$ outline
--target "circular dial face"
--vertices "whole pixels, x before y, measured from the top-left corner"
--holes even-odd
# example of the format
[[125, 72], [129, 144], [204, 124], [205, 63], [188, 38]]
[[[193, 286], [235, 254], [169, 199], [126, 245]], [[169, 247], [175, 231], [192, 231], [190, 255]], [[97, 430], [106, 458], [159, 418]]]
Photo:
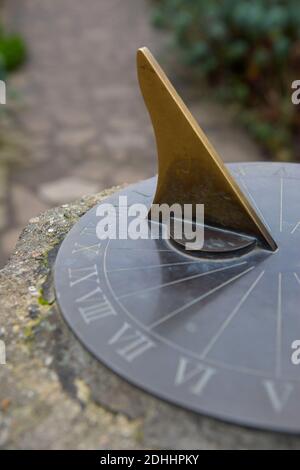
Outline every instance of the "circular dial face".
[[[245, 425], [290, 432], [300, 432], [300, 366], [291, 357], [296, 354], [295, 341], [300, 339], [300, 164], [250, 163], [229, 165], [229, 169], [272, 234], [280, 248], [274, 253], [257, 248], [239, 256], [208, 259], [193, 256], [175, 248], [169, 241], [161, 239], [129, 239], [99, 240], [95, 231], [99, 220], [96, 207], [91, 210], [74, 226], [61, 246], [55, 266], [55, 282], [57, 297], [62, 314], [76, 335], [89, 351], [114, 371], [132, 383], [157, 396], [194, 411]], [[118, 207], [119, 195], [127, 195], [129, 206], [134, 203], [144, 203], [150, 208], [157, 181], [153, 178], [130, 187], [106, 199], [103, 203], [112, 203], [116, 208], [116, 214], [112, 216], [111, 224], [121, 211]]]

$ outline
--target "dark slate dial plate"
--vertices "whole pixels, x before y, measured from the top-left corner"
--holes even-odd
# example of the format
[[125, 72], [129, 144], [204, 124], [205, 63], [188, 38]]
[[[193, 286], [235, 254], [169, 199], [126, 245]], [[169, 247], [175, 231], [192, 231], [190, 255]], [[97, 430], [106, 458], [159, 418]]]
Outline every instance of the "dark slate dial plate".
[[[76, 335], [89, 351], [114, 371], [132, 383], [161, 398], [194, 411], [244, 425], [291, 432], [300, 432], [300, 366], [292, 363], [292, 343], [300, 337], [300, 165], [290, 164], [253, 163], [229, 165], [230, 170], [265, 222], [280, 248], [275, 254], [257, 248], [241, 256], [227, 259], [203, 259], [182, 253], [166, 240], [120, 240], [100, 241], [96, 236], [97, 215], [95, 206], [72, 229], [61, 246], [55, 266], [55, 283], [58, 302], [63, 316]], [[129, 203], [142, 202], [150, 207], [156, 183], [154, 178], [129, 187], [120, 194], [127, 194]], [[120, 192], [105, 200], [117, 206]]]

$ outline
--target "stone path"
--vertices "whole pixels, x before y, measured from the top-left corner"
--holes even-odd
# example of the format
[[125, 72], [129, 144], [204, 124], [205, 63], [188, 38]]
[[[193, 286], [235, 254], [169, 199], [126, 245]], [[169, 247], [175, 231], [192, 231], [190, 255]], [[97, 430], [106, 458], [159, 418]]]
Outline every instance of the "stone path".
[[[48, 208], [74, 199], [83, 194], [90, 194], [119, 183], [136, 181], [152, 175], [156, 172], [155, 145], [151, 127], [138, 89], [135, 68], [135, 51], [140, 46], [147, 45], [174, 76], [166, 48], [166, 36], [150, 27], [151, 0], [53, 0], [46, 2], [42, 0], [8, 0], [6, 4], [6, 17], [8, 25], [21, 32], [27, 41], [29, 52], [29, 61], [25, 68], [11, 80], [9, 87], [19, 95], [20, 108], [17, 114], [17, 125], [28, 140], [28, 156], [24, 157], [23, 165], [0, 169], [0, 262], [0, 267], [13, 249], [18, 235], [29, 219]], [[236, 128], [231, 118], [223, 108], [207, 101], [204, 95], [193, 86], [192, 90], [178, 78], [176, 85], [216, 147], [226, 161], [255, 160], [260, 158], [259, 152], [242, 131]]]

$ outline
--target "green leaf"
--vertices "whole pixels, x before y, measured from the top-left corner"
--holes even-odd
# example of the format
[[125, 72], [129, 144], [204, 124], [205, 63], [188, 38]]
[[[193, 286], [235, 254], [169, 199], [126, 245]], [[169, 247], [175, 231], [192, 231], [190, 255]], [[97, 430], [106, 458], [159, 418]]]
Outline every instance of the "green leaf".
[[6, 70], [9, 71], [15, 70], [17, 68], [24, 62], [26, 54], [25, 46], [22, 40], [19, 36], [13, 35], [15, 36], [5, 36], [0, 39], [0, 53], [2, 57]]

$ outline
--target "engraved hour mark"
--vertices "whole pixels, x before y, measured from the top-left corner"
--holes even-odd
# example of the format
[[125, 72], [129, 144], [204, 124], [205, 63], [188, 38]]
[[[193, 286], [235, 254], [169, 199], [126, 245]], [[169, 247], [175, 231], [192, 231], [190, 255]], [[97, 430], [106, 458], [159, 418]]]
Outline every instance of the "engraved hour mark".
[[231, 173], [233, 173], [235, 176], [240, 177], [246, 176], [246, 172], [244, 168], [242, 167], [244, 166], [239, 165], [239, 166], [233, 169], [230, 169]]
[[236, 315], [239, 311], [241, 307], [247, 299], [250, 294], [254, 289], [264, 274], [264, 271], [262, 271], [249, 288], [243, 296], [232, 312], [231, 312], [222, 325], [219, 329], [217, 333], [213, 336], [208, 344], [201, 354], [201, 359], [204, 359], [210, 351], [225, 330]]
[[242, 176], [246, 176], [246, 172], [244, 168], [243, 167], [239, 165], [238, 168], [238, 174], [239, 172]]
[[99, 285], [97, 288], [82, 296], [74, 301], [81, 306], [78, 307], [79, 312], [86, 324], [89, 324], [94, 321], [99, 320], [112, 315], [118, 315], [114, 309], [111, 304], [103, 293]]
[[300, 278], [297, 274], [297, 273], [294, 272], [295, 279], [296, 279], [299, 285], [300, 285]]
[[143, 293], [159, 289], [173, 285], [190, 280], [209, 275], [218, 272], [224, 271], [228, 269], [234, 268], [248, 263], [246, 262], [236, 264], [219, 268], [205, 272], [200, 273], [190, 276], [185, 277], [174, 281], [172, 281], [162, 284], [137, 291], [128, 293], [120, 296], [119, 295], [118, 299], [121, 299]]
[[284, 166], [280, 166], [280, 168], [276, 170], [273, 174], [273, 175], [277, 175], [278, 177], [278, 175], [282, 177], [286, 177], [289, 176], [286, 170], [286, 167]]
[[116, 313], [109, 301], [104, 297], [103, 301], [92, 305], [81, 307], [78, 309], [82, 317], [86, 324], [89, 324], [94, 321], [99, 320], [112, 315], [116, 315]]
[[216, 372], [212, 367], [206, 367], [200, 363], [196, 363], [184, 357], [180, 357], [176, 373], [175, 380], [175, 386], [180, 386], [188, 383], [190, 393], [200, 396], [205, 387], [211, 378]]
[[134, 330], [126, 321], [120, 330], [109, 340], [108, 345], [117, 345], [117, 353], [129, 362], [131, 362], [138, 357], [144, 353], [148, 350], [155, 346], [154, 342], [148, 338], [138, 330]]
[[80, 236], [87, 235], [95, 235], [96, 237], [96, 226], [92, 223], [90, 222], [87, 226], [82, 229], [80, 233]]
[[69, 267], [68, 272], [70, 283], [70, 287], [73, 287], [78, 284], [82, 282], [92, 280], [96, 282], [97, 283], [99, 283], [99, 280], [97, 266], [96, 264], [89, 267], [83, 268], [70, 268]]
[[278, 278], [278, 285], [277, 308], [277, 322], [276, 345], [276, 377], [279, 378], [281, 374], [281, 364], [282, 342], [282, 273], [279, 273]]
[[128, 267], [113, 269], [107, 271], [108, 273], [124, 271], [129, 271], [147, 269], [152, 269], [166, 267], [179, 266], [181, 265], [198, 264], [202, 262], [198, 260], [199, 261], [192, 261], [180, 262], [161, 264], [144, 266], [140, 266]]
[[214, 293], [220, 289], [241, 277], [249, 272], [254, 269], [254, 265], [246, 270], [231, 278], [202, 295], [196, 298], [179, 308], [158, 320], [152, 323], [149, 327], [149, 329], [153, 329], [161, 324], [177, 315], [186, 309], [199, 302], [203, 299]]
[[80, 297], [76, 299], [76, 303], [87, 302], [94, 302], [99, 300], [99, 299], [103, 294], [101, 289], [99, 286], [97, 287], [91, 291], [90, 291], [86, 294], [85, 294]]
[[298, 222], [297, 222], [293, 229], [292, 228], [291, 234], [294, 234], [296, 231], [300, 226], [300, 221]]
[[92, 245], [83, 245], [77, 242], [75, 242], [74, 247], [72, 251], [72, 254], [75, 254], [81, 252], [90, 252], [96, 255], [100, 255], [99, 254], [101, 246], [101, 243], [97, 243]]
[[150, 195], [137, 190], [134, 190], [133, 192], [143, 197], [148, 199], [149, 198], [152, 196]]
[[287, 404], [291, 394], [293, 392], [294, 388], [293, 384], [289, 383], [279, 384], [278, 383], [277, 390], [274, 382], [270, 380], [263, 381], [263, 385], [266, 391], [271, 403], [272, 407], [276, 413], [280, 413]]

